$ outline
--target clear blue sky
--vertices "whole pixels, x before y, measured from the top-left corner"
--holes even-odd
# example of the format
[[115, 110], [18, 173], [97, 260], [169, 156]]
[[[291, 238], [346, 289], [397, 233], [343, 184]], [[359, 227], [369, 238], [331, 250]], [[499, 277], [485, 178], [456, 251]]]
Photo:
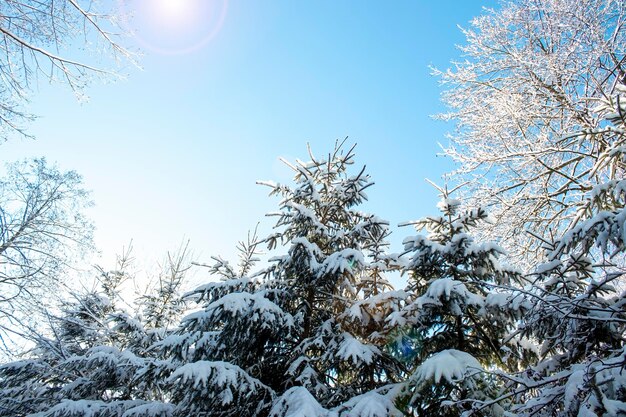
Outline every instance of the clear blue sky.
[[[42, 84], [34, 94], [30, 109], [41, 117], [29, 126], [37, 141], [13, 139], [0, 147], [3, 162], [39, 155], [82, 174], [97, 204], [90, 213], [97, 227], [96, 242], [104, 254], [104, 266], [111, 266], [112, 255], [133, 239], [139, 257], [159, 257], [188, 237], [199, 261], [208, 261], [211, 254], [233, 255], [233, 246], [261, 219], [264, 231], [272, 224], [263, 213], [276, 210], [278, 200], [267, 197], [267, 189], [254, 184], [257, 179], [289, 180], [289, 173], [276, 158], [306, 158], [306, 142], [319, 154], [330, 151], [335, 140], [349, 135], [350, 143], [357, 142], [358, 163], [366, 165], [376, 184], [370, 189], [367, 209], [395, 224], [436, 212], [436, 192], [423, 179], [437, 180], [452, 167], [449, 161], [435, 155], [454, 126], [433, 120], [429, 116], [442, 110], [438, 81], [430, 76], [429, 65], [445, 68], [460, 55], [454, 44], [464, 43], [457, 25], [468, 27], [468, 20], [482, 13], [482, 6], [494, 7], [496, 1], [339, 1], [335, 0], [301, 1], [230, 0], [221, 24], [207, 44], [183, 54], [174, 55], [155, 50], [173, 47], [151, 33], [157, 26], [144, 30], [145, 39], [134, 46], [143, 48], [142, 70], [130, 69], [126, 80], [110, 84], [93, 84], [87, 92], [91, 100], [80, 105], [66, 88]], [[394, 231], [393, 250], [400, 250], [400, 241], [413, 231], [402, 229]], [[213, 15], [197, 33], [213, 33], [217, 21]], [[144, 13], [131, 24], [156, 26]]]

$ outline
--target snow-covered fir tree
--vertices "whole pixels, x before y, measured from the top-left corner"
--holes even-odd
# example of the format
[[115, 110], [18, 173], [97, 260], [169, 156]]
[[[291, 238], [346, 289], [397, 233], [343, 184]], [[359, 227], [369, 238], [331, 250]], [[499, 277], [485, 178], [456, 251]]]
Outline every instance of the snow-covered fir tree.
[[100, 271], [101, 290], [72, 295], [73, 299], [65, 302], [58, 316], [50, 316], [50, 335], [36, 335], [36, 345], [27, 359], [0, 366], [0, 416], [20, 416], [33, 414], [39, 412], [43, 415], [58, 416], [79, 414], [70, 411], [74, 406], [75, 401], [81, 401], [86, 405], [91, 402], [101, 400], [105, 390], [117, 385], [119, 360], [111, 357], [114, 338], [108, 316], [116, 312], [115, 305], [118, 294], [118, 286], [126, 277], [123, 267], [113, 271]]
[[149, 364], [138, 377], [150, 387], [159, 384], [168, 393], [166, 405], [175, 416], [200, 415], [230, 416], [267, 414], [273, 397], [273, 389], [257, 378], [265, 374], [272, 375], [271, 363], [275, 349], [280, 349], [280, 338], [288, 336], [294, 320], [267, 297], [259, 279], [251, 271], [256, 261], [258, 241], [254, 235], [245, 244], [240, 244], [241, 260], [239, 268], [233, 268], [227, 261], [214, 257], [215, 263], [209, 266], [212, 278], [217, 278], [187, 294], [186, 298], [201, 308], [183, 318], [176, 331], [154, 346], [158, 359]]
[[[301, 386], [325, 408], [339, 407], [341, 415], [348, 415], [375, 396], [388, 405], [382, 415], [389, 415], [398, 412], [389, 400], [383, 401], [384, 387], [395, 381], [401, 371], [399, 365], [383, 348], [385, 331], [384, 317], [396, 307], [397, 294], [388, 292], [390, 285], [383, 276], [390, 260], [384, 255], [385, 239], [388, 234], [388, 223], [377, 216], [360, 212], [357, 207], [367, 198], [365, 190], [373, 184], [363, 168], [353, 174], [348, 173], [354, 158], [353, 147], [344, 152], [341, 142], [327, 158], [318, 159], [310, 152], [310, 161], [294, 164], [296, 187], [269, 183], [272, 193], [283, 197], [277, 225], [281, 230], [269, 239], [271, 246], [280, 240], [288, 245], [288, 254], [273, 258], [275, 263], [266, 273], [273, 284], [286, 290], [280, 304], [294, 316], [296, 328], [286, 365], [286, 385]], [[285, 403], [283, 407], [275, 408], [272, 415], [281, 416], [291, 413], [287, 399], [292, 399], [294, 391], [288, 391], [278, 404]]]
[[189, 241], [180, 247], [177, 251], [172, 253], [168, 252], [163, 263], [159, 269], [159, 273], [143, 294], [139, 296], [136, 302], [147, 339], [141, 341], [141, 347], [147, 348], [162, 340], [174, 330], [180, 321], [187, 307], [182, 295], [182, 291], [186, 275], [192, 265], [190, 260]]
[[[171, 256], [152, 291], [142, 295], [135, 309], [125, 304], [118, 287], [127, 278], [123, 268], [100, 273], [100, 289], [74, 297], [51, 322], [51, 330], [24, 360], [0, 366], [0, 416], [95, 417], [269, 416], [381, 417], [386, 416], [488, 416], [619, 415], [625, 411], [624, 297], [618, 290], [623, 271], [626, 180], [611, 180], [591, 190], [576, 225], [558, 240], [544, 242], [549, 257], [527, 276], [499, 262], [502, 251], [495, 243], [476, 241], [471, 234], [481, 222], [490, 221], [484, 209], [465, 209], [442, 188], [441, 214], [410, 223], [425, 233], [405, 239], [403, 255], [387, 254], [388, 222], [359, 210], [371, 181], [363, 169], [352, 172], [354, 153], [340, 143], [328, 157], [290, 164], [295, 171], [294, 185], [266, 183], [281, 200], [274, 233], [260, 240], [254, 232], [239, 246], [241, 257], [237, 267], [218, 257], [208, 267], [212, 280], [183, 296], [194, 309], [188, 312], [179, 294], [188, 262]], [[599, 133], [610, 143], [604, 162], [619, 167], [613, 159], [623, 158], [624, 118], [619, 93], [602, 104], [607, 128]], [[385, 275], [398, 268], [407, 275], [408, 287], [394, 292]], [[270, 247], [270, 264], [259, 270], [260, 245]]]
[[[121, 285], [131, 278], [128, 271], [130, 257], [128, 252], [118, 260], [118, 268], [111, 271], [99, 270], [97, 289], [83, 293], [75, 293], [72, 300], [66, 302], [57, 316], [50, 315], [50, 329], [48, 334], [34, 337], [35, 346], [23, 360], [0, 366], [0, 416], [31, 416], [63, 417], [96, 416], [139, 416], [146, 407], [154, 407], [149, 401], [160, 394], [146, 389], [144, 385], [137, 383], [136, 376], [150, 361], [146, 356], [148, 347], [154, 343], [155, 334], [160, 335], [164, 330], [156, 328], [151, 314], [147, 314], [144, 322], [141, 316], [127, 310], [130, 306], [121, 294]], [[159, 279], [161, 285], [172, 280], [166, 291], [162, 285], [161, 290], [150, 298], [153, 307], [179, 304], [176, 300], [184, 272], [185, 256], [169, 257], [172, 262]], [[163, 314], [164, 308], [158, 308], [162, 322], [174, 321], [175, 313]]]
[[[393, 296], [385, 297], [390, 286], [383, 276], [389, 264], [384, 254], [388, 232], [387, 223], [375, 216], [358, 212], [357, 207], [366, 197], [364, 190], [372, 184], [364, 170], [348, 173], [354, 157], [353, 149], [344, 149], [341, 142], [327, 158], [317, 159], [311, 154], [311, 161], [290, 164], [295, 173], [294, 186], [267, 183], [273, 194], [282, 196], [275, 233], [261, 241], [253, 237], [240, 246], [241, 261], [238, 269], [218, 257], [209, 270], [219, 280], [208, 283], [189, 293], [187, 298], [196, 302], [200, 308], [183, 319], [177, 331], [156, 345], [161, 357], [143, 371], [142, 380], [165, 381], [174, 416], [200, 415], [230, 416], [353, 415], [375, 403], [371, 416], [385, 416], [399, 413], [386, 393], [399, 374], [398, 364], [381, 346], [386, 331], [384, 317], [397, 303]], [[271, 266], [258, 272], [252, 271], [260, 243], [266, 243], [272, 252]]]
[[[404, 239], [406, 261], [404, 270], [408, 275], [405, 304], [401, 310], [390, 315], [388, 320], [411, 336], [400, 340], [411, 343], [402, 350], [413, 368], [403, 386], [399, 400], [411, 416], [456, 416], [472, 409], [471, 399], [493, 397], [501, 387], [483, 373], [484, 369], [514, 369], [526, 353], [514, 337], [504, 341], [528, 306], [524, 298], [505, 289], [510, 283], [520, 281], [521, 275], [517, 271], [500, 263], [498, 259], [502, 254], [502, 249], [492, 242], [478, 242], [469, 234], [479, 223], [489, 220], [486, 211], [480, 208], [463, 210], [460, 201], [450, 197], [446, 189], [439, 188], [442, 198], [438, 206], [441, 214], [405, 224], [413, 224], [418, 231], [426, 230], [427, 235], [421, 234]], [[497, 415], [501, 408], [494, 407], [479, 415]]]

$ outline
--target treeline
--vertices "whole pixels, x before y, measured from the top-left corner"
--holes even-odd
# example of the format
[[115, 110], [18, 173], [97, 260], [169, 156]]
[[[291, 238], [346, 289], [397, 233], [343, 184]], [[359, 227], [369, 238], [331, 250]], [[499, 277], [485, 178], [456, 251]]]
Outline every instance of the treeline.
[[[442, 187], [438, 214], [412, 223], [422, 234], [406, 237], [402, 254], [388, 253], [388, 222], [358, 209], [372, 183], [364, 169], [351, 169], [354, 153], [340, 144], [329, 156], [293, 164], [294, 184], [265, 183], [281, 199], [274, 234], [260, 239], [253, 235], [240, 247], [241, 259], [237, 268], [216, 257], [209, 282], [183, 295], [180, 290], [185, 271], [184, 255], [172, 257], [154, 292], [141, 297], [130, 311], [118, 290], [125, 277], [124, 268], [100, 274], [101, 288], [68, 301], [27, 358], [0, 366], [0, 415], [83, 416], [299, 416], [504, 415], [618, 415], [625, 410], [624, 296], [616, 288], [622, 273], [596, 257], [610, 258], [625, 248], [623, 181], [610, 182], [594, 190], [586, 217], [553, 242], [544, 242], [546, 257], [527, 275], [500, 262], [503, 251], [496, 243], [474, 239], [474, 228], [490, 220], [485, 209], [465, 207]], [[395, 291], [385, 277], [393, 270], [407, 275], [408, 286]], [[255, 269], [260, 244], [268, 247], [273, 256], [268, 267]]]

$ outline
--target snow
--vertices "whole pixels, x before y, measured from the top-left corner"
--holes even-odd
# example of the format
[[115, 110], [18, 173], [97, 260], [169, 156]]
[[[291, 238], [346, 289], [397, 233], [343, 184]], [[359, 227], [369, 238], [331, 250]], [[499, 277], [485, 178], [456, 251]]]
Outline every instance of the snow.
[[603, 399], [603, 404], [606, 409], [606, 414], [604, 415], [611, 416], [621, 416], [626, 415], [626, 403], [621, 401], [607, 399]]
[[288, 201], [283, 204], [287, 209], [291, 209], [297, 212], [302, 219], [298, 219], [298, 221], [302, 221], [304, 219], [309, 222], [313, 228], [315, 228], [318, 233], [323, 233], [327, 232], [327, 228], [324, 224], [319, 221], [315, 212], [311, 209], [301, 204], [296, 203], [291, 201]]
[[341, 341], [337, 353], [338, 357], [345, 361], [352, 361], [355, 366], [357, 366], [363, 363], [370, 365], [375, 357], [381, 354], [380, 350], [376, 346], [370, 345], [365, 345], [345, 331], [341, 336]]
[[403, 290], [394, 290], [392, 291], [386, 291], [375, 295], [371, 295], [365, 299], [354, 302], [344, 314], [348, 317], [355, 320], [360, 321], [363, 325], [367, 326], [371, 317], [376, 321], [386, 320], [389, 317], [388, 308], [392, 308], [397, 306], [401, 300], [405, 300], [409, 295]]
[[585, 373], [583, 369], [578, 370], [573, 372], [568, 379], [565, 385], [564, 397], [563, 402], [566, 407], [565, 411], [569, 411], [569, 408], [574, 408], [570, 411], [574, 411], [578, 407], [580, 399], [578, 395], [580, 391], [583, 387], [585, 383]]
[[315, 259], [320, 258], [324, 256], [322, 251], [316, 244], [311, 242], [305, 237], [294, 238], [291, 242], [292, 246], [300, 245], [305, 248], [308, 253], [310, 258]]
[[184, 343], [188, 336], [187, 335], [171, 334], [165, 338], [161, 341], [156, 343], [154, 347], [167, 348], [173, 348], [180, 345]]
[[561, 261], [557, 259], [558, 260], [554, 260], [544, 263], [538, 265], [535, 270], [535, 274], [539, 275], [548, 272], [552, 271], [557, 268], [561, 265]]
[[254, 280], [248, 277], [241, 277], [243, 278], [231, 279], [224, 281], [210, 282], [200, 286], [190, 292], [183, 294], [182, 299], [191, 299], [199, 302], [201, 299], [206, 298], [206, 294], [222, 291], [224, 292], [236, 290], [242, 291], [243, 289], [251, 286], [254, 282]]
[[187, 322], [196, 320], [200, 323], [219, 317], [221, 313], [227, 313], [232, 317], [244, 317], [253, 322], [259, 322], [263, 328], [267, 328], [279, 325], [283, 327], [292, 327], [294, 323], [293, 317], [289, 314], [284, 312], [280, 307], [265, 297], [263, 293], [234, 292], [224, 296], [207, 306], [204, 310], [192, 313], [186, 316], [182, 322]]
[[556, 258], [562, 253], [584, 242], [588, 242], [600, 248], [602, 252], [609, 253], [608, 249], [609, 244], [613, 244], [616, 248], [615, 254], [626, 247], [626, 210], [622, 208], [615, 211], [600, 211], [588, 219], [578, 224], [570, 229], [564, 234], [562, 239], [553, 251], [553, 256]]
[[460, 294], [462, 296], [466, 294], [467, 290], [465, 286], [462, 282], [457, 281], [450, 278], [442, 278], [432, 282], [427, 291], [424, 298], [428, 298], [432, 299], [437, 300], [442, 298], [447, 299], [451, 298], [451, 294], [456, 293]]
[[417, 298], [414, 304], [419, 308], [431, 305], [440, 306], [445, 302], [450, 302], [449, 309], [452, 314], [462, 314], [465, 305], [482, 305], [483, 302], [482, 297], [469, 291], [463, 283], [450, 278], [443, 278], [435, 280], [431, 283], [425, 294]]
[[434, 253], [438, 252], [443, 253], [447, 252], [447, 247], [439, 243], [432, 241], [422, 235], [417, 235], [415, 236], [406, 237], [402, 242], [405, 251], [422, 251], [427, 248]]
[[485, 253], [494, 253], [500, 255], [504, 255], [506, 252], [501, 246], [494, 242], [489, 242], [473, 243], [473, 242], [473, 238], [469, 238], [468, 241], [472, 242], [472, 243], [468, 244], [465, 250], [465, 255], [479, 255]]
[[107, 404], [105, 402], [96, 400], [86, 400], [62, 400], [61, 402], [45, 412], [32, 415], [32, 417], [41, 417], [45, 416], [56, 417], [96, 417], [100, 416], [100, 412], [107, 408]]
[[196, 402], [211, 398], [218, 399], [223, 407], [228, 407], [235, 402], [244, 407], [249, 406], [254, 407], [254, 403], [245, 405], [246, 399], [252, 395], [273, 396], [272, 390], [237, 366], [227, 362], [219, 361], [200, 361], [186, 364], [177, 369], [167, 380], [169, 384], [173, 385], [173, 389], [186, 397], [182, 404], [192, 405]]
[[435, 354], [423, 362], [417, 369], [412, 378], [421, 384], [434, 380], [435, 383], [439, 383], [442, 379], [447, 382], [453, 383], [463, 379], [468, 375], [483, 370], [478, 361], [471, 354], [454, 349], [444, 350]]
[[340, 251], [332, 253], [331, 255], [326, 258], [320, 268], [318, 275], [320, 276], [326, 274], [343, 273], [346, 271], [353, 272], [365, 264], [364, 256], [360, 251], [353, 249], [345, 249]]
[[401, 328], [407, 325], [408, 321], [403, 311], [398, 311], [390, 313], [386, 319], [386, 322], [392, 327], [396, 327]]
[[[595, 186], [588, 193], [588, 198], [593, 201], [608, 193], [612, 190], [613, 192], [611, 193], [616, 200], [626, 193], [626, 180], [611, 180]], [[626, 153], [626, 147], [622, 146], [613, 149], [612, 152], [615, 152], [619, 150], [620, 153]]]
[[485, 299], [485, 306], [493, 306], [497, 307], [502, 308], [508, 305], [514, 296], [509, 293], [489, 293]]
[[20, 360], [0, 365], [0, 371], [6, 374], [18, 374], [18, 373], [31, 371], [38, 368], [43, 371], [46, 367], [45, 365], [37, 361], [29, 359], [24, 360]]
[[485, 298], [483, 309], [486, 310], [515, 311], [521, 311], [530, 309], [532, 305], [527, 299], [519, 294], [506, 292], [498, 293], [493, 292], [488, 294]]
[[267, 186], [271, 188], [278, 188], [280, 185], [277, 183], [271, 180], [257, 180], [255, 184]]
[[186, 364], [178, 368], [167, 380], [172, 382], [180, 379], [183, 382], [192, 381], [194, 388], [199, 388], [211, 385], [216, 385], [223, 388], [230, 386], [236, 387], [244, 385], [263, 386], [259, 381], [251, 377], [239, 367], [230, 363], [221, 361], [200, 361]]
[[457, 208], [461, 206], [462, 202], [458, 199], [448, 198], [442, 198], [437, 204], [437, 208], [443, 212], [448, 212], [456, 210]]
[[132, 408], [126, 411], [121, 417], [169, 417], [173, 415], [174, 408], [173, 405], [159, 402], [150, 402], [152, 403], [143, 404]]
[[337, 417], [337, 414], [322, 407], [306, 388], [302, 387], [292, 387], [276, 400], [270, 412], [269, 417]]
[[[295, 380], [299, 383], [306, 385], [310, 385], [319, 378], [318, 372], [311, 366], [308, 363], [298, 374]], [[291, 374], [295, 374], [296, 367], [292, 365], [289, 370]]]
[[396, 408], [392, 399], [373, 391], [363, 394], [352, 398], [336, 409], [338, 411], [339, 417], [401, 417], [405, 415]]
[[157, 402], [151, 402], [147, 403], [137, 400], [106, 402], [99, 400], [69, 400], [65, 399], [46, 411], [29, 415], [32, 417], [97, 417], [105, 416], [138, 417], [172, 417], [174, 408], [173, 405]]

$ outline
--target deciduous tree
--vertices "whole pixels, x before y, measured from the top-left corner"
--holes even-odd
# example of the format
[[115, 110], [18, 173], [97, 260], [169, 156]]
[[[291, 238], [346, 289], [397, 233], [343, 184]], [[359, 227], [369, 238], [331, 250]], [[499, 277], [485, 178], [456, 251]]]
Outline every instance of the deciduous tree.
[[[68, 85], [75, 93], [80, 94], [91, 76], [109, 76], [114, 74], [99, 65], [103, 63], [93, 59], [94, 64], [88, 63], [84, 57], [78, 58], [79, 51], [90, 50], [93, 56], [100, 56], [104, 53], [115, 59], [127, 59], [132, 57], [119, 42], [121, 32], [119, 28], [120, 17], [116, 16], [115, 3], [93, 0], [17, 0], [0, 2], [0, 141], [4, 141], [8, 133], [16, 131], [27, 135], [23, 122], [32, 117], [24, 108], [29, 92], [39, 78]], [[82, 48], [76, 48], [75, 41], [81, 42]], [[71, 52], [73, 47], [77, 52]]]
[[496, 221], [483, 227], [487, 236], [496, 236], [510, 254], [530, 265], [533, 257], [540, 252], [538, 241], [524, 230], [549, 240], [580, 220], [580, 206], [586, 193], [597, 185], [623, 176], [625, 166], [622, 160], [614, 160], [610, 166], [604, 163], [606, 155], [623, 146], [606, 128], [601, 114], [596, 111], [600, 100], [608, 100], [626, 76], [626, 9], [622, 0], [517, 0], [503, 2], [501, 6], [473, 20], [469, 29], [465, 30], [466, 44], [460, 47], [464, 58], [446, 71], [435, 71], [445, 88], [443, 100], [451, 110], [441, 118], [456, 122], [457, 129], [451, 136], [451, 144], [444, 152], [459, 164], [457, 171], [468, 184], [464, 195], [474, 205], [488, 207]]
[[83, 212], [91, 203], [89, 195], [82, 186], [81, 176], [72, 171], [64, 172], [53, 166], [49, 166], [43, 158], [8, 165], [6, 178], [0, 181], [0, 338], [4, 338], [8, 332], [19, 332], [32, 323], [28, 321], [37, 316], [37, 312], [50, 301], [50, 295], [55, 293], [74, 261], [92, 247], [92, 227]]

